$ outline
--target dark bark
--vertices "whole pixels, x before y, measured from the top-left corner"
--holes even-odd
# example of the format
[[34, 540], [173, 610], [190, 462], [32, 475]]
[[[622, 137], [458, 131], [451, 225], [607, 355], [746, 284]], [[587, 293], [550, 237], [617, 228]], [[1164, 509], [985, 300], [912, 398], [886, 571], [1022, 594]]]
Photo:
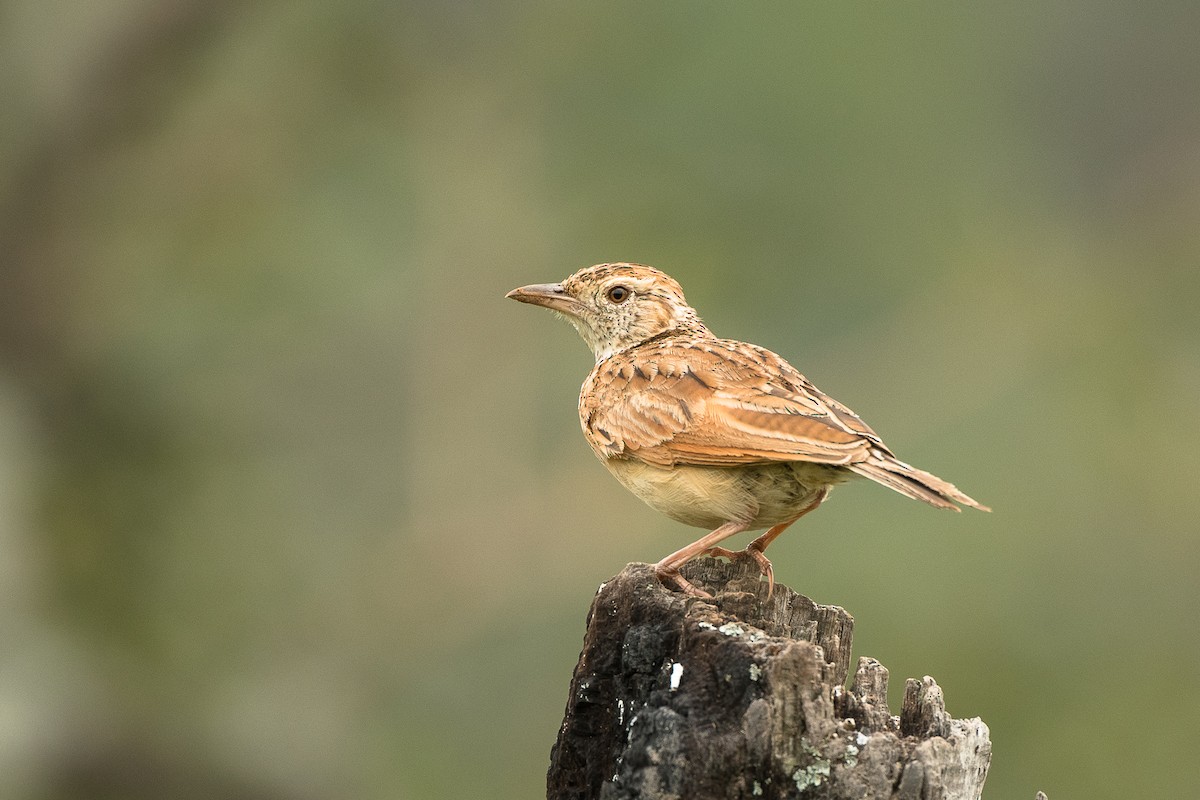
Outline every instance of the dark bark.
[[892, 798], [907, 800], [979, 798], [990, 759], [988, 728], [978, 719], [954, 720], [946, 713], [941, 690], [931, 678], [908, 680], [901, 715], [893, 717], [886, 702], [888, 671], [874, 659], [860, 657], [851, 687], [847, 690], [853, 620], [842, 608], [819, 605], [779, 584], [770, 601], [753, 562], [698, 559], [684, 570], [689, 580], [717, 595], [714, 601], [699, 600], [663, 588], [649, 565], [631, 564], [600, 588], [589, 613], [583, 651], [573, 675], [565, 718], [552, 753], [548, 781], [548, 800], [724, 800], [738, 798]]

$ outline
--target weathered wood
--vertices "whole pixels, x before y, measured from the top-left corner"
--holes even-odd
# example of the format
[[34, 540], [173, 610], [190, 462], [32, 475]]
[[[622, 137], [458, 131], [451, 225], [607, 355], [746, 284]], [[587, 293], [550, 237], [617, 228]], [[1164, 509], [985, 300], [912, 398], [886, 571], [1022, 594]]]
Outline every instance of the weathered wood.
[[979, 798], [990, 759], [988, 729], [979, 719], [955, 720], [946, 713], [941, 690], [931, 678], [908, 681], [901, 715], [893, 717], [887, 706], [888, 671], [874, 659], [860, 658], [851, 688], [844, 688], [849, 669], [853, 619], [840, 607], [819, 605], [779, 584], [769, 601], [754, 562], [699, 559], [684, 569], [687, 579], [717, 595], [711, 602], [665, 590], [649, 565], [632, 564], [600, 587], [589, 613], [584, 648], [572, 679], [565, 717], [551, 755], [547, 800], [722, 800], [764, 798], [954, 800]]

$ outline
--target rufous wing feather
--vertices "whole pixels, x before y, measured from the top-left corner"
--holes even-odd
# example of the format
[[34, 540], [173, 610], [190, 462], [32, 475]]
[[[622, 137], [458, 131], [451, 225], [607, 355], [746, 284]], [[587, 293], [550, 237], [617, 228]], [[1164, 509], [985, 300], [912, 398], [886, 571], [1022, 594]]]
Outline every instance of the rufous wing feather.
[[719, 466], [793, 460], [846, 466], [866, 458], [871, 446], [882, 446], [874, 432], [847, 410], [832, 406], [823, 395], [809, 391], [806, 379], [774, 354], [751, 345], [707, 338], [693, 347], [641, 347], [634, 358], [619, 353], [596, 367], [580, 395], [581, 421], [587, 439], [600, 457], [631, 457], [662, 466], [677, 464]]

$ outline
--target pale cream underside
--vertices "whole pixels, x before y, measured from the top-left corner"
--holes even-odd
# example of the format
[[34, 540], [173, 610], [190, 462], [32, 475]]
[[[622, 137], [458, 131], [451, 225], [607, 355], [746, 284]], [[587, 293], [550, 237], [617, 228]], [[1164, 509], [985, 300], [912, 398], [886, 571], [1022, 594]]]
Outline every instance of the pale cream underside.
[[822, 488], [848, 480], [853, 475], [842, 468], [802, 461], [739, 466], [735, 468], [682, 465], [667, 468], [648, 464], [635, 459], [602, 459], [608, 469], [628, 489], [651, 507], [684, 524], [712, 530], [729, 521], [746, 521], [750, 530], [764, 528], [792, 520], [810, 504]]

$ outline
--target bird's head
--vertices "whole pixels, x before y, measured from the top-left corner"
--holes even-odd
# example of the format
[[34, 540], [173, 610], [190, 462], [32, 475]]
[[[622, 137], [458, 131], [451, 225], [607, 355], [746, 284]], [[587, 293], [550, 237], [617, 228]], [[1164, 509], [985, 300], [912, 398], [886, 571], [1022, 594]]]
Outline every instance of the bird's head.
[[542, 306], [563, 315], [578, 331], [595, 355], [597, 361], [669, 331], [701, 332], [706, 331], [696, 312], [687, 304], [680, 285], [668, 275], [654, 268], [630, 263], [597, 264], [580, 270], [560, 283], [529, 285], [512, 290], [505, 296], [519, 301]]

